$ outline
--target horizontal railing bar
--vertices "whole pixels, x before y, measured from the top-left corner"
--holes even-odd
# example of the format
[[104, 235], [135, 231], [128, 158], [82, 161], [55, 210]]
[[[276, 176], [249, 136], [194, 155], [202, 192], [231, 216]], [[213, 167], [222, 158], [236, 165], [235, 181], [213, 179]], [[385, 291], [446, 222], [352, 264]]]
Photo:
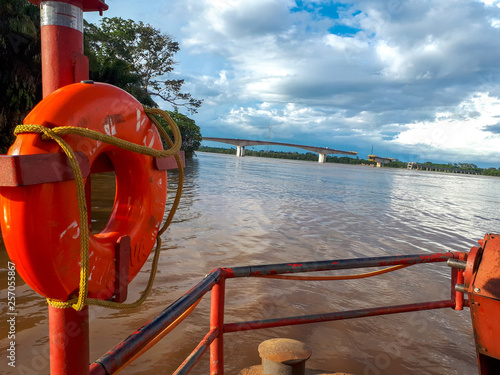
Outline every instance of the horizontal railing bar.
[[[220, 270], [214, 270], [199, 283], [194, 286], [193, 288], [164, 310], [155, 318], [143, 326], [93, 363], [99, 364], [106, 370], [107, 374], [112, 374], [119, 370], [122, 366], [161, 332], [173, 322], [187, 309], [197, 301], [217, 283], [221, 276]], [[100, 368], [94, 365], [90, 368]], [[91, 371], [90, 375], [94, 375]]]
[[211, 343], [217, 338], [219, 334], [219, 328], [211, 329], [189, 356], [185, 360], [173, 374], [174, 375], [184, 375], [189, 373], [189, 372], [199, 360], [202, 356], [209, 348]]
[[[441, 253], [393, 256], [318, 261], [235, 267], [231, 268], [216, 268], [199, 283], [164, 310], [160, 314], [102, 356], [90, 366], [90, 375], [98, 375], [105, 371], [108, 375], [116, 372], [136, 354], [207, 292], [222, 278], [251, 277], [289, 273], [309, 272], [372, 267], [380, 267], [404, 264], [411, 265], [422, 263], [443, 262], [451, 258], [458, 258], [458, 253], [449, 252]], [[242, 324], [252, 324], [257, 322], [248, 322], [246, 323], [235, 323], [224, 325], [224, 332], [233, 332], [241, 329]], [[368, 316], [363, 314], [349, 318]], [[338, 316], [328, 320], [339, 320]], [[389, 314], [385, 313], [373, 313], [375, 315]], [[309, 322], [293, 323], [296, 324], [304, 324]], [[355, 311], [342, 313], [344, 314], [357, 312]], [[422, 310], [431, 308], [421, 308]], [[318, 317], [322, 321], [327, 321]]]
[[443, 262], [456, 256], [452, 251], [445, 253], [437, 253], [409, 255], [376, 257], [353, 259], [345, 259], [307, 262], [286, 263], [263, 265], [247, 266], [228, 268], [223, 268], [224, 278], [250, 277], [281, 274], [322, 271], [359, 268], [392, 266], [397, 265], [411, 265], [424, 263]]
[[455, 302], [451, 300], [443, 300], [438, 301], [383, 307], [355, 310], [309, 315], [274, 319], [253, 321], [241, 322], [224, 324], [223, 332], [226, 333], [269, 328], [273, 328], [294, 325], [306, 324], [349, 319], [384, 315], [408, 312], [455, 307]]

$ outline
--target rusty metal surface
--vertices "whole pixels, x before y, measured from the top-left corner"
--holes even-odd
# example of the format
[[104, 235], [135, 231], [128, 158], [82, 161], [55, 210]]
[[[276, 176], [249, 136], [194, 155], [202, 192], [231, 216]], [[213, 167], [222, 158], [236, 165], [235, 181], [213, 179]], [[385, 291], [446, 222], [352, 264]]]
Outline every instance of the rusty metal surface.
[[305, 361], [300, 362], [295, 364], [285, 364], [271, 361], [267, 359], [263, 359], [262, 362], [263, 371], [264, 375], [305, 375]]
[[348, 269], [371, 267], [384, 267], [398, 265], [409, 265], [438, 262], [445, 262], [450, 258], [458, 258], [460, 253], [456, 252], [448, 252], [446, 253], [422, 254], [395, 256], [349, 259], [329, 260], [313, 262], [296, 262], [276, 264], [225, 268], [220, 269], [223, 271], [226, 278], [245, 277], [254, 277], [279, 274], [294, 273]]
[[500, 326], [498, 323], [500, 320], [500, 302], [483, 296], [472, 294], [470, 297], [470, 309], [477, 352], [495, 358], [500, 359], [500, 343], [499, 339], [500, 335]]
[[277, 338], [275, 339], [270, 339], [263, 342], [259, 345], [258, 350], [260, 357], [275, 362], [288, 364], [292, 364], [305, 361], [305, 360], [309, 359], [312, 353], [311, 349], [304, 343], [297, 340], [286, 338]]

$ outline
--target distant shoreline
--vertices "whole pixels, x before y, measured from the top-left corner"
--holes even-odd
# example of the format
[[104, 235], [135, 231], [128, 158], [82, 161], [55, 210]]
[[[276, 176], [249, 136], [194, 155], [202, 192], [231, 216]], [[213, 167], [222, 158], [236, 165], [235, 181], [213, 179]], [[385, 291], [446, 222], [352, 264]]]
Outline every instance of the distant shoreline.
[[[427, 162], [425, 163], [418, 163], [416, 170], [431, 171], [436, 172], [462, 174], [470, 174], [500, 177], [500, 169], [492, 168], [480, 168], [472, 164], [460, 164], [454, 163], [442, 164]], [[317, 163], [318, 157], [316, 153], [309, 152], [305, 153], [278, 151], [267, 151], [263, 150], [257, 151], [246, 149], [244, 155], [249, 156], [292, 160], [313, 161]], [[344, 156], [326, 156], [326, 163], [332, 163], [354, 165], [361, 165], [375, 167], [376, 163], [369, 160]], [[236, 149], [232, 148], [214, 147], [200, 146], [197, 151], [210, 153], [214, 153], [236, 155]], [[396, 160], [388, 164], [384, 165], [384, 168], [390, 168], [407, 169], [408, 163]]]

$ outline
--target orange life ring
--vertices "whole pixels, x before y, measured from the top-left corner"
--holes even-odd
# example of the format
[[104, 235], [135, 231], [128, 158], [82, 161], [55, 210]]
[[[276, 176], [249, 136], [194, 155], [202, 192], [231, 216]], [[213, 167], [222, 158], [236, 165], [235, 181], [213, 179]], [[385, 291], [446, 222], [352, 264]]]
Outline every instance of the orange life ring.
[[[21, 187], [4, 187], [0, 188], [1, 228], [5, 244], [9, 255], [21, 277], [36, 291], [47, 298], [65, 300], [77, 291], [79, 285], [80, 265], [80, 231], [75, 181], [61, 181]], [[105, 228], [98, 234], [90, 235], [88, 298], [107, 299], [113, 295], [115, 278], [115, 243], [121, 236], [128, 235], [131, 239], [131, 255], [129, 273], [129, 283], [143, 266], [153, 247], [163, 218], [167, 191], [167, 172], [154, 169], [152, 158], [97, 141], [76, 135], [66, 135], [62, 138], [76, 151], [83, 151], [89, 159], [91, 165], [103, 154], [110, 158], [115, 171], [116, 181], [115, 201], [110, 219]], [[162, 143], [159, 135], [138, 101], [126, 92], [116, 87], [100, 83], [78, 83], [63, 87], [48, 96], [37, 105], [24, 120], [24, 124], [36, 124], [48, 127], [71, 126], [91, 129], [138, 144], [162, 150]], [[41, 140], [40, 134], [20, 134], [9, 150], [8, 155], [23, 155], [63, 152], [55, 142]]]

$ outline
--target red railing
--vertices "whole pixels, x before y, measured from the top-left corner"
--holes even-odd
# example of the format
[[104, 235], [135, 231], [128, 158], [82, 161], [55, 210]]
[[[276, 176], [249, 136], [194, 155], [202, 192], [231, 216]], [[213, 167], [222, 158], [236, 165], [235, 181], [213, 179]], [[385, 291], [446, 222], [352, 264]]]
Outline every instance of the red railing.
[[468, 253], [458, 252], [449, 252], [445, 253], [409, 255], [353, 259], [330, 260], [314, 262], [277, 264], [228, 268], [216, 268], [200, 282], [156, 317], [90, 365], [90, 375], [114, 374], [126, 365], [145, 347], [207, 293], [211, 290], [211, 307], [210, 330], [198, 345], [173, 374], [187, 374], [208, 349], [210, 349], [210, 374], [215, 375], [222, 375], [224, 371], [223, 338], [225, 333], [302, 324], [322, 322], [433, 309], [450, 308], [461, 310], [467, 303], [462, 292], [455, 291], [455, 285], [463, 283], [463, 271], [452, 267], [451, 288], [451, 298], [447, 300], [433, 301], [402, 305], [379, 307], [374, 308], [263, 320], [232, 323], [224, 323], [225, 287], [226, 279], [245, 277], [262, 277], [285, 274], [371, 267], [383, 267], [401, 265], [412, 265], [426, 263], [444, 262], [452, 259], [465, 260]]

